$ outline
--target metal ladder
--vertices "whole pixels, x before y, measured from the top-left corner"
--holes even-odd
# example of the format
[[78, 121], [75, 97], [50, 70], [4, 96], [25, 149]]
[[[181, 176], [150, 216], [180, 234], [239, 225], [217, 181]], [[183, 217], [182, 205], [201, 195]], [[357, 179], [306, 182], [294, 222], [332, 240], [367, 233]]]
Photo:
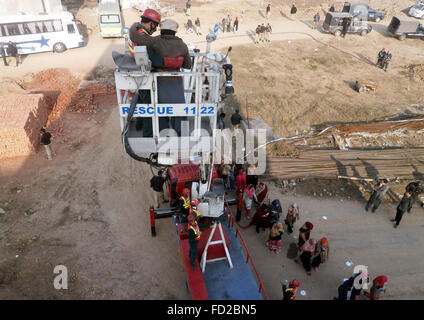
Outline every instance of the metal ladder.
[[[228, 249], [226, 245], [225, 238], [222, 230], [222, 226], [219, 222], [214, 224], [213, 228], [210, 234], [201, 259], [201, 268], [203, 273], [205, 271], [206, 263], [211, 262], [222, 260], [228, 260], [231, 269], [233, 266], [231, 258]], [[213, 259], [207, 259], [207, 251], [209, 246], [214, 245], [220, 245], [218, 244], [222, 244], [224, 248], [226, 255], [227, 256]], [[218, 225], [219, 230], [221, 238], [220, 240], [212, 241], [211, 241]]]

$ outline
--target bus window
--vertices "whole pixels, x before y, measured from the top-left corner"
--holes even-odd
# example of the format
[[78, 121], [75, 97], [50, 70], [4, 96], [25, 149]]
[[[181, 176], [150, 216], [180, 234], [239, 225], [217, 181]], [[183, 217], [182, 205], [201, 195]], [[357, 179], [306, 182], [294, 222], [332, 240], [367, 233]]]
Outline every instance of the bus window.
[[54, 31], [59, 32], [59, 31], [63, 31], [63, 29], [62, 22], [59, 20], [53, 20], [53, 27]]
[[33, 23], [35, 24], [36, 33], [41, 33], [41, 24], [42, 23], [38, 22]]
[[67, 25], [68, 33], [70, 34], [75, 33], [75, 29], [73, 24], [69, 24]]
[[42, 31], [44, 32], [48, 32], [47, 29], [47, 28], [44, 22], [42, 22]]
[[6, 32], [4, 26], [5, 25], [0, 25], [0, 36], [6, 36]]
[[22, 26], [24, 34], [29, 34], [33, 33], [30, 29], [27, 23], [23, 23]]
[[18, 30], [18, 25], [16, 24], [9, 24], [5, 25], [7, 26], [7, 32], [9, 36], [14, 35], [20, 35], [19, 28]]

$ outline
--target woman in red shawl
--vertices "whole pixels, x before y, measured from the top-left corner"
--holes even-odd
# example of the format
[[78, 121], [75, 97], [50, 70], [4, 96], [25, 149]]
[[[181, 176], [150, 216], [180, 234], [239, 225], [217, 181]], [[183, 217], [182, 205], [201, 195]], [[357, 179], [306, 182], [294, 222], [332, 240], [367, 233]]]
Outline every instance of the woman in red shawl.
[[367, 292], [366, 297], [369, 298], [371, 300], [379, 300], [382, 293], [383, 291], [385, 294], [386, 288], [385, 284], [388, 280], [388, 277], [384, 275], [380, 275], [373, 280], [373, 285], [369, 294]]
[[259, 207], [260, 206], [263, 205], [262, 204], [267, 202], [268, 188], [266, 184], [260, 181], [256, 188], [256, 193]]
[[235, 182], [238, 202], [236, 221], [240, 221], [241, 217], [241, 212], [243, 208], [243, 193], [246, 186], [246, 175], [242, 169], [239, 169]]
[[270, 222], [269, 215], [270, 213], [269, 204], [270, 203], [266, 204], [265, 203], [258, 207], [258, 208], [252, 220], [251, 224], [255, 224], [256, 226], [256, 232], [259, 233], [261, 226], [265, 231], [265, 228], [269, 228], [270, 226]]

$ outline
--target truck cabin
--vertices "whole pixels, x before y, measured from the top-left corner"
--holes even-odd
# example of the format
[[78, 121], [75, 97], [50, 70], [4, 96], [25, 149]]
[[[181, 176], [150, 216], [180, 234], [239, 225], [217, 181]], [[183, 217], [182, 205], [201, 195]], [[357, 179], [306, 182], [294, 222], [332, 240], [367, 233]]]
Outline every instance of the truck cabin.
[[399, 18], [394, 16], [392, 19], [391, 23], [389, 24], [388, 31], [394, 35], [398, 35], [404, 33], [411, 33], [423, 31], [420, 22], [415, 19], [406, 17]]

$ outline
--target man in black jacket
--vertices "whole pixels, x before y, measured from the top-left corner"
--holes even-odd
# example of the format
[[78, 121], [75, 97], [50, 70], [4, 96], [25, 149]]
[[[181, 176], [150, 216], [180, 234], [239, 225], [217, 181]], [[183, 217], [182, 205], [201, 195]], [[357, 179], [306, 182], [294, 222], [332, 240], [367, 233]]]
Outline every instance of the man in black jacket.
[[150, 181], [150, 185], [151, 187], [155, 192], [155, 201], [157, 208], [160, 208], [160, 205], [161, 201], [166, 202], [166, 199], [164, 189], [164, 184], [166, 180], [166, 171], [162, 170], [159, 170], [158, 175], [153, 176]]
[[405, 193], [401, 201], [398, 205], [395, 219], [392, 219], [390, 220], [396, 222], [394, 226], [394, 228], [397, 228], [406, 210], [409, 213], [412, 207], [412, 197], [410, 192], [405, 192]]
[[389, 188], [388, 181], [387, 179], [383, 179], [378, 183], [374, 186], [374, 190], [365, 208], [367, 212], [370, 207], [372, 207], [372, 212], [376, 212], [375, 211], [379, 206]]
[[51, 138], [52, 136], [50, 132], [47, 132], [43, 127], [40, 131], [41, 136], [40, 138], [40, 142], [45, 148], [47, 154], [47, 158], [48, 160], [52, 160], [52, 154], [53, 152], [50, 145], [51, 143]]
[[6, 58], [6, 52], [4, 48], [4, 44], [2, 42], [0, 45], [0, 57], [2, 57], [4, 64], [4, 66], [8, 66], [8, 64]]
[[239, 129], [242, 118], [239, 113], [239, 109], [236, 109], [234, 114], [232, 114], [231, 119], [231, 123], [233, 127], [233, 129]]
[[15, 44], [11, 41], [9, 41], [8, 44], [7, 52], [8, 56], [14, 57], [16, 61], [16, 68], [20, 62], [20, 57], [18, 53], [18, 50]]
[[[411, 207], [412, 207], [414, 203], [418, 200], [418, 196], [422, 193], [424, 193], [424, 187], [421, 181], [410, 182], [406, 187], [406, 191], [410, 193], [411, 193], [412, 200], [411, 201]], [[421, 207], [424, 207], [424, 204], [422, 203], [421, 202]]]

